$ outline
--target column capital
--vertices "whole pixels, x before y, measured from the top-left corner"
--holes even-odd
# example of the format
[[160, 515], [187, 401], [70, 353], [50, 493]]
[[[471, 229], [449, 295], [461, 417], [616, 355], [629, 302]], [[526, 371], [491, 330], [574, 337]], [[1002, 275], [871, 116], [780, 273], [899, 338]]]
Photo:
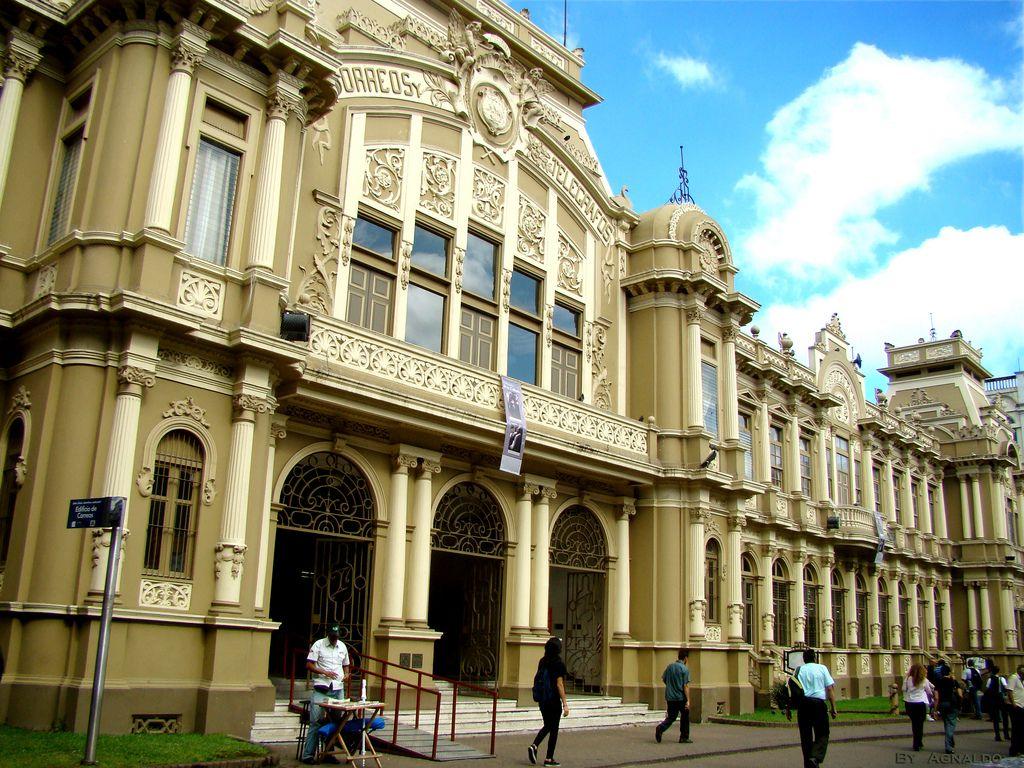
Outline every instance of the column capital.
[[711, 517], [711, 513], [709, 509], [702, 507], [698, 507], [690, 509], [690, 521], [691, 525], [697, 524], [704, 525], [710, 521]]
[[440, 473], [441, 469], [441, 465], [440, 461], [424, 458], [420, 462], [420, 473], [421, 477], [425, 476], [429, 476]]
[[274, 413], [277, 406], [277, 400], [271, 396], [261, 397], [251, 394], [243, 393], [234, 396], [232, 400], [235, 420], [244, 419], [252, 420], [256, 414]]
[[125, 365], [118, 369], [118, 378], [120, 385], [120, 392], [125, 393], [141, 393], [141, 388], [149, 388], [154, 386], [156, 381], [155, 374], [152, 372], [138, 367]]
[[284, 439], [287, 435], [287, 430], [286, 425], [287, 421], [287, 417], [276, 417], [272, 422], [270, 430], [270, 436], [272, 440], [276, 441]]
[[743, 528], [747, 526], [748, 521], [744, 513], [740, 512], [729, 516], [728, 523], [731, 530], [737, 530], [742, 532]]
[[176, 36], [171, 47], [171, 72], [181, 71], [190, 76], [194, 74], [195, 70], [205, 57], [211, 35], [208, 31], [188, 21], [183, 21], [176, 27]]
[[687, 324], [691, 325], [694, 324], [699, 324], [705, 317], [706, 313], [704, 308], [701, 304], [697, 306], [687, 308], [685, 314]]
[[552, 487], [545, 486], [541, 486], [538, 494], [542, 499], [550, 501], [556, 498], [557, 494], [556, 490]]
[[287, 120], [289, 113], [294, 112], [301, 115], [304, 111], [304, 105], [301, 93], [302, 81], [295, 77], [280, 71], [273, 75], [268, 91], [267, 104], [268, 119], [276, 119]]
[[3, 63], [5, 79], [14, 79], [24, 82], [38, 65], [41, 59], [41, 49], [44, 42], [37, 37], [17, 28], [12, 28], [8, 34], [7, 43], [7, 48]]
[[400, 452], [395, 455], [392, 462], [394, 470], [401, 472], [404, 471], [406, 472], [417, 467], [419, 463], [419, 457], [408, 453]]
[[521, 483], [517, 489], [520, 496], [532, 500], [532, 497], [540, 492], [540, 486], [536, 484], [528, 482]]
[[722, 335], [722, 339], [724, 343], [735, 343], [739, 335], [739, 328], [734, 321], [730, 320], [727, 324], [723, 326], [721, 331]]
[[618, 509], [619, 511], [617, 516], [619, 520], [626, 519], [627, 521], [631, 518], [636, 516], [637, 512], [635, 501], [634, 499], [627, 497], [623, 497], [620, 502]]

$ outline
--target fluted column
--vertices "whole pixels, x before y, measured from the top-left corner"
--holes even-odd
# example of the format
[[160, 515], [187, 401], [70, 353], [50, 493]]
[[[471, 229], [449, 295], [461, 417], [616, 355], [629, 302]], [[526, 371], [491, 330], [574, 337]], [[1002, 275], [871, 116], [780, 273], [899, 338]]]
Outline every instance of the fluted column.
[[534, 631], [543, 632], [549, 631], [549, 587], [550, 501], [556, 497], [555, 489], [548, 487], [542, 487], [534, 503], [533, 537], [534, 543], [533, 582], [533, 598], [530, 623]]
[[990, 595], [987, 581], [981, 581], [978, 592], [982, 639], [982, 647], [987, 650], [993, 648], [993, 637]]
[[806, 619], [804, 590], [805, 586], [804, 571], [805, 552], [801, 549], [797, 554], [794, 564], [793, 574], [795, 595], [792, 600], [792, 639], [795, 644], [805, 642], [806, 636]]
[[727, 539], [728, 630], [728, 641], [743, 641], [743, 615], [744, 609], [742, 599], [742, 558], [741, 551], [743, 527], [746, 523], [745, 516], [741, 513], [734, 513], [730, 518]]
[[890, 629], [890, 637], [887, 639], [888, 647], [896, 649], [902, 647], [901, 637], [903, 629], [900, 617], [899, 606], [899, 585], [900, 581], [895, 573], [888, 581], [888, 596], [889, 606], [888, 610]]
[[829, 558], [822, 560], [822, 572], [820, 577], [821, 585], [821, 597], [819, 625], [821, 629], [820, 642], [823, 647], [831, 647], [835, 645], [834, 638], [837, 632], [841, 643], [842, 627], [834, 628], [831, 576], [833, 561]]
[[[941, 624], [942, 642], [942, 647], [946, 650], [952, 649], [953, 643], [951, 594], [950, 582], [940, 582], [940, 594], [942, 598]], [[969, 599], [967, 604], [970, 605]]]
[[771, 479], [770, 444], [770, 419], [769, 406], [770, 388], [766, 383], [758, 394], [760, 399], [758, 413], [758, 430], [760, 438], [758, 445], [758, 460], [755, 467], [758, 482], [769, 483]]
[[935, 534], [940, 539], [948, 539], [948, 530], [943, 488], [943, 475], [940, 469], [935, 476], [936, 484], [933, 491], [933, 495], [935, 510]]
[[171, 52], [171, 71], [167, 85], [151, 175], [144, 222], [146, 226], [171, 231], [174, 204], [177, 198], [177, 188], [193, 75], [197, 66], [201, 63], [207, 51], [210, 33], [185, 20], [179, 25]]
[[924, 535], [932, 535], [934, 528], [934, 523], [932, 517], [932, 508], [928, 501], [928, 489], [927, 474], [922, 474], [918, 484], [916, 503], [921, 513], [921, 533]]
[[722, 424], [721, 436], [723, 440], [739, 440], [738, 415], [738, 398], [737, 389], [735, 344], [738, 331], [736, 325], [731, 322], [723, 329], [721, 361], [722, 381], [721, 426]]
[[[856, 572], [855, 567], [846, 567], [843, 571], [843, 576], [847, 597], [846, 626], [843, 630], [846, 638], [846, 647], [851, 648], [858, 646], [858, 632], [859, 628], [857, 612]], [[870, 640], [869, 626], [864, 626], [864, 635], [866, 639]], [[870, 625], [870, 612], [864, 618], [865, 624]], [[840, 630], [836, 629], [837, 635]]]
[[[938, 615], [935, 597], [934, 582], [930, 580], [925, 584], [925, 591], [927, 598], [927, 604], [926, 621], [928, 622], [927, 633], [927, 648], [931, 650], [937, 650], [939, 646], [941, 627], [939, 623], [940, 617]], [[922, 635], [926, 631], [922, 628]]]
[[6, 55], [4, 60], [3, 85], [0, 91], [0, 203], [2, 203], [13, 148], [14, 138], [19, 116], [22, 97], [26, 80], [36, 67], [41, 59], [40, 51], [43, 41], [13, 26], [8, 34]]
[[269, 436], [267, 466], [264, 481], [265, 493], [263, 503], [257, 571], [256, 596], [254, 606], [257, 613], [263, 612], [266, 604], [266, 576], [270, 565], [268, 559], [273, 522], [277, 516], [273, 506], [276, 449], [278, 441], [283, 440], [287, 434], [286, 427], [287, 417], [275, 416], [271, 424]]
[[707, 509], [690, 509], [689, 514], [689, 533], [687, 541], [688, 559], [688, 580], [687, 591], [691, 598], [689, 604], [689, 635], [692, 640], [703, 640], [706, 633], [705, 621], [707, 607], [705, 589], [705, 522], [709, 516]]
[[878, 648], [882, 647], [882, 643], [880, 617], [880, 605], [881, 595], [878, 586], [880, 576], [876, 574], [872, 575], [869, 574], [869, 596], [868, 605], [869, 631], [866, 636], [869, 638], [871, 648]]
[[420, 465], [420, 470], [414, 481], [413, 496], [413, 531], [409, 553], [409, 562], [406, 576], [405, 615], [408, 624], [422, 628], [427, 627], [431, 552], [432, 500], [432, 488], [433, 476], [439, 473], [441, 469], [440, 463], [435, 460], [422, 459]]
[[887, 451], [884, 459], [882, 485], [884, 492], [883, 506], [886, 518], [891, 523], [898, 524], [902, 522], [897, 519], [896, 514], [895, 503], [897, 490], [893, 478], [893, 465], [891, 454]]
[[623, 498], [616, 522], [616, 541], [617, 555], [615, 578], [615, 600], [614, 623], [612, 627], [613, 635], [626, 638], [630, 633], [630, 592], [631, 586], [630, 567], [630, 543], [629, 520], [636, 515], [636, 507], [632, 498]]
[[960, 498], [961, 514], [964, 539], [970, 539], [974, 537], [974, 528], [972, 524], [973, 516], [969, 500], [968, 477], [961, 475], [958, 479]]
[[516, 507], [517, 542], [515, 562], [515, 598], [513, 606], [512, 623], [513, 631], [527, 631], [530, 627], [531, 563], [532, 536], [531, 529], [533, 510], [533, 496], [540, 491], [537, 485], [525, 483], [519, 486]]
[[409, 482], [409, 471], [418, 466], [418, 458], [399, 447], [392, 461], [388, 513], [388, 529], [385, 553], [382, 612], [381, 623], [401, 624], [403, 620], [406, 555], [406, 545], [409, 498], [408, 488]]
[[761, 604], [763, 611], [762, 618], [762, 644], [773, 644], [775, 640], [775, 621], [773, 595], [773, 580], [772, 565], [777, 551], [771, 547], [766, 547], [762, 554], [761, 561], [761, 569], [763, 576], [762, 586], [763, 584]]
[[816, 474], [818, 475], [818, 501], [831, 501], [831, 496], [829, 492], [828, 475], [828, 462], [829, 428], [827, 420], [819, 417], [816, 421], [818, 427], [817, 440]]
[[979, 477], [976, 473], [970, 476], [973, 519], [974, 530], [976, 538], [986, 538], [986, 531], [983, 522], [983, 511], [982, 500]]
[[1006, 500], [1004, 488], [1004, 475], [1002, 469], [993, 471], [992, 478], [993, 522], [994, 538], [1006, 541], [1009, 537], [1006, 509]]
[[919, 612], [919, 604], [917, 594], [917, 578], [913, 577], [909, 579], [908, 590], [908, 598], [909, 598], [907, 619], [909, 626], [906, 633], [910, 649], [919, 649], [924, 647], [921, 633], [923, 629], [920, 625]]
[[789, 423], [789, 435], [790, 441], [787, 461], [789, 469], [787, 473], [789, 491], [798, 494], [802, 492], [800, 462], [800, 430], [797, 406], [795, 402], [791, 402], [789, 406], [790, 410]]
[[913, 509], [915, 502], [912, 492], [911, 475], [911, 467], [909, 461], [905, 459], [904, 464], [905, 469], [901, 476], [901, 487], [896, 491], [901, 493], [903, 520], [898, 522], [905, 526], [904, 527], [912, 529], [914, 525], [913, 516]]
[[686, 310], [686, 342], [685, 346], [687, 391], [685, 400], [686, 406], [687, 426], [691, 428], [698, 428], [703, 429], [704, 424], [703, 415], [703, 393], [702, 384], [700, 324], [704, 316], [703, 307], [694, 307]]
[[267, 117], [259, 159], [259, 175], [255, 193], [247, 268], [273, 271], [278, 225], [286, 124], [289, 113], [296, 110], [301, 98], [300, 93], [301, 81], [282, 72], [278, 72], [273, 76], [267, 103]]
[[[142, 397], [145, 389], [155, 385], [155, 375], [149, 371], [133, 366], [124, 366], [118, 370], [119, 386], [107, 448], [107, 455], [101, 495], [125, 497], [121, 528], [125, 536], [128, 530], [132, 480], [140, 418]], [[103, 593], [111, 536], [111, 528], [92, 530], [92, 570], [90, 576], [90, 592]]]
[[247, 546], [245, 540], [247, 514], [250, 504], [249, 496], [253, 451], [255, 420], [257, 413], [265, 413], [273, 411], [275, 405], [273, 401], [242, 393], [234, 398], [234, 408], [223, 512], [221, 521], [219, 541], [215, 548], [215, 568], [214, 603], [221, 606], [234, 606], [239, 603], [241, 583]]
[[978, 602], [976, 586], [975, 582], [965, 582], [965, 589], [968, 614], [968, 620], [969, 648], [973, 650], [981, 647], [981, 637], [978, 610], [977, 606]]
[[873, 478], [874, 456], [874, 443], [868, 440], [864, 440], [862, 444], [862, 476], [861, 480], [863, 491], [862, 495], [864, 508], [873, 514], [875, 509], [876, 502]]
[[1000, 619], [1003, 629], [1003, 638], [1005, 650], [1016, 650], [1019, 646], [1019, 640], [1014, 611], [1013, 583], [1009, 580], [1000, 584]]

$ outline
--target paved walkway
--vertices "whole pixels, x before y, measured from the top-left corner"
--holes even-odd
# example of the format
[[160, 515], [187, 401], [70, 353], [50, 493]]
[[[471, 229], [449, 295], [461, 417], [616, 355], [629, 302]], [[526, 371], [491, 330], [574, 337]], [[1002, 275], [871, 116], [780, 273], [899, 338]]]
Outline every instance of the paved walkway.
[[[559, 737], [556, 757], [568, 768], [627, 768], [631, 766], [657, 766], [685, 762], [691, 765], [708, 766], [766, 768], [797, 768], [800, 764], [799, 740], [796, 728], [763, 728], [718, 724], [699, 724], [691, 728], [692, 745], [677, 744], [678, 730], [665, 734], [662, 744], [654, 742], [653, 727], [626, 727], [563, 732]], [[926, 722], [925, 752], [910, 753], [910, 725], [908, 720], [903, 724], [838, 727], [832, 729], [828, 768], [871, 768], [875, 766], [945, 764], [949, 759], [943, 752], [941, 722]], [[965, 719], [958, 728], [957, 749], [961, 756], [976, 764], [990, 760], [992, 755], [1008, 755], [1007, 742], [994, 743], [991, 725]], [[526, 748], [532, 738], [530, 734], [510, 734], [496, 737], [496, 758], [446, 763], [454, 768], [507, 768], [528, 766]], [[384, 758], [385, 768], [425, 768], [429, 761], [389, 755]], [[274, 748], [285, 768], [301, 765], [294, 759], [295, 745], [282, 745]], [[489, 750], [489, 738], [473, 737], [459, 740], [484, 752]]]

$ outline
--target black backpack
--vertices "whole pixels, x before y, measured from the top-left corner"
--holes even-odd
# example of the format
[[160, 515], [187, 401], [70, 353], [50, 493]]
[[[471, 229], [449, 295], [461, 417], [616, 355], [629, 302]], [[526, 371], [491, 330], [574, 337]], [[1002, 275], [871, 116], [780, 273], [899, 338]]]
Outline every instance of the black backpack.
[[544, 703], [558, 698], [558, 695], [553, 686], [548, 671], [547, 666], [540, 667], [535, 675], [532, 690], [533, 700], [538, 703]]

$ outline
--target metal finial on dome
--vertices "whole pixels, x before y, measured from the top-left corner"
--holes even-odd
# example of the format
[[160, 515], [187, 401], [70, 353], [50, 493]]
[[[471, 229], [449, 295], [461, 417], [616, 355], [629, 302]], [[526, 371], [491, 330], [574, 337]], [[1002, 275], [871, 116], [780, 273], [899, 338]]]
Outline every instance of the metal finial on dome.
[[685, 203], [694, 204], [694, 201], [690, 194], [689, 189], [688, 173], [685, 168], [683, 153], [683, 145], [680, 146], [679, 186], [671, 196], [668, 202], [680, 205]]

